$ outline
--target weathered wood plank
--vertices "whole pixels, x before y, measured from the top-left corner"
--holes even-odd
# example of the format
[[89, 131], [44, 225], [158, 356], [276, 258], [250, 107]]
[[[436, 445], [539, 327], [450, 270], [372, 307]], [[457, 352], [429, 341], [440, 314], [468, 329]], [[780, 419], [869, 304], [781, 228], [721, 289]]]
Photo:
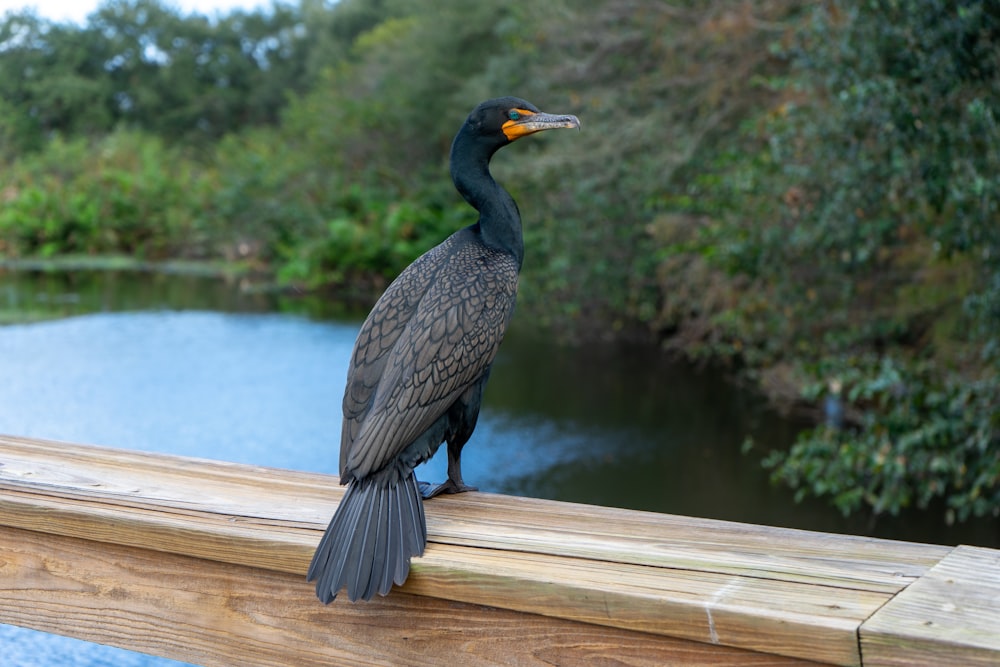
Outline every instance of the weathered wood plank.
[[[948, 547], [896, 542], [888, 553], [885, 540], [767, 527], [730, 522], [476, 493], [442, 498], [428, 504], [430, 542], [540, 552], [679, 569], [707, 570], [891, 593], [899, 591], [947, 553]], [[101, 499], [101, 503], [140, 507], [148, 498], [156, 510], [173, 507], [180, 513], [211, 507], [214, 513], [228, 513], [235, 524], [302, 527], [325, 524], [343, 493], [335, 477], [115, 449], [1, 437], [0, 484], [26, 480], [34, 490], [35, 482], [59, 488], [59, 496]], [[268, 496], [262, 501], [260, 486], [266, 485]], [[192, 488], [200, 489], [193, 501]]]
[[296, 575], [0, 526], [0, 621], [205, 665], [235, 665], [270, 667], [281, 665], [427, 665], [609, 665], [656, 667], [664, 664], [781, 667], [816, 665], [805, 661], [641, 633], [396, 592], [366, 604], [325, 606], [318, 604], [310, 589]]
[[[424, 558], [414, 560], [411, 578], [402, 591], [429, 597], [494, 606], [598, 625], [845, 665], [860, 664], [856, 629], [883, 604], [947, 554], [947, 548], [483, 494], [464, 494], [427, 503], [429, 542]], [[313, 549], [343, 492], [329, 476], [68, 444], [0, 437], [0, 525], [89, 539], [303, 576]]]
[[963, 666], [1000, 664], [1000, 550], [961, 546], [951, 552], [921, 578], [895, 597], [862, 626], [860, 633], [864, 665], [869, 666], [952, 665]]

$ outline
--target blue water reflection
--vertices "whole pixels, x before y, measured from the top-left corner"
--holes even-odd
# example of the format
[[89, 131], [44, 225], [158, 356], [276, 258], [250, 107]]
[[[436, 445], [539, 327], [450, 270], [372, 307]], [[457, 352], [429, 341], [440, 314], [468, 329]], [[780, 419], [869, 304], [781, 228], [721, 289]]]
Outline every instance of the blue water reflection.
[[5, 667], [184, 667], [185, 663], [55, 635], [0, 624], [0, 663]]
[[357, 329], [350, 325], [314, 322], [290, 316], [167, 311], [150, 313], [104, 313], [5, 328], [0, 336], [0, 375], [11, 380], [0, 384], [0, 431], [38, 437], [335, 473], [340, 424], [339, 405], [346, 365]]
[[[129, 313], [102, 313], [3, 328], [0, 337], [0, 393], [0, 432], [6, 433], [337, 474], [341, 400], [348, 361], [358, 326], [276, 314], [238, 314], [164, 311]], [[475, 435], [475, 452], [465, 460], [466, 475], [484, 490], [500, 491], [508, 479], [534, 467], [548, 467], [566, 459], [587, 456], [587, 441], [599, 434], [562, 433], [556, 424], [542, 419], [497, 419], [487, 407]], [[443, 454], [419, 469], [420, 477], [434, 481], [446, 478], [446, 462]]]

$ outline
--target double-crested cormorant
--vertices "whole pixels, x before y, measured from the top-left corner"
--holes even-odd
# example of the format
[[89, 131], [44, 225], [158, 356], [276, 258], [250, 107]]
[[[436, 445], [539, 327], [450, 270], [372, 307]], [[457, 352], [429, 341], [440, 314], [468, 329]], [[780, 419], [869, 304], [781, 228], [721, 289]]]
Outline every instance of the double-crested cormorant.
[[[478, 222], [457, 232], [410, 264], [386, 290], [365, 320], [354, 347], [345, 390], [340, 458], [340, 481], [348, 487], [316, 551], [307, 575], [322, 602], [330, 603], [344, 586], [351, 601], [389, 593], [393, 583], [402, 584], [408, 575], [411, 557], [422, 555], [427, 537], [422, 498], [474, 489], [463, 482], [459, 457], [477, 422], [482, 394], [495, 356], [513, 312], [524, 249], [519, 211], [512, 197], [491, 176], [488, 165], [495, 151], [523, 136], [547, 129], [580, 127], [576, 116], [546, 114], [522, 99], [507, 97], [484, 101], [472, 111], [454, 139], [451, 150], [451, 176], [463, 199], [480, 212]], [[430, 458], [445, 440], [448, 444], [448, 480], [435, 488], [415, 481], [414, 467]]]

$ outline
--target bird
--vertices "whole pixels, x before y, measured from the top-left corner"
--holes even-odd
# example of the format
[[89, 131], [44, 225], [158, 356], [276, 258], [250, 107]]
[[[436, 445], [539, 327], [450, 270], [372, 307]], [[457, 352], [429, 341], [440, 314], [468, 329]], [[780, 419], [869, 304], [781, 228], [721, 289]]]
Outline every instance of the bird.
[[[322, 603], [330, 604], [344, 588], [351, 602], [384, 596], [407, 579], [411, 557], [423, 555], [427, 539], [423, 501], [441, 494], [477, 490], [463, 482], [460, 453], [476, 427], [485, 384], [513, 313], [524, 249], [520, 212], [512, 196], [493, 179], [488, 165], [497, 150], [525, 136], [554, 128], [581, 128], [577, 116], [550, 114], [517, 97], [502, 97], [482, 102], [474, 108], [455, 135], [450, 152], [450, 175], [458, 192], [479, 214], [477, 219], [416, 259], [388, 286], [363, 323], [353, 348], [344, 396], [340, 454], [340, 484], [348, 486], [314, 554], [307, 575]], [[413, 468], [431, 458], [447, 442], [448, 480], [436, 486], [417, 482]]]

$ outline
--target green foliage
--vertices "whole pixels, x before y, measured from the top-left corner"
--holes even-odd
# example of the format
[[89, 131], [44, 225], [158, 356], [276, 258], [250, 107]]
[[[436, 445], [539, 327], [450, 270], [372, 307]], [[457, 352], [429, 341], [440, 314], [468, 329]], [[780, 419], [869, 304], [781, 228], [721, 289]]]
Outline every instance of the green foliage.
[[236, 246], [249, 244], [256, 247], [255, 254], [265, 259], [271, 259], [296, 243], [303, 236], [303, 230], [322, 225], [322, 200], [337, 189], [335, 175], [310, 167], [307, 156], [300, 153], [297, 146], [286, 142], [281, 134], [269, 129], [260, 129], [229, 136], [216, 145], [212, 163], [217, 172], [218, 183], [212, 194], [212, 205], [219, 222], [216, 229], [224, 245]]
[[306, 240], [287, 261], [280, 274], [284, 280], [313, 286], [334, 284], [339, 285], [362, 282], [367, 278], [376, 277], [384, 284], [430, 247], [429, 240], [445, 237], [459, 226], [465, 216], [461, 209], [450, 212], [421, 208], [409, 202], [388, 203], [382, 198], [366, 200], [372, 193], [355, 189], [342, 203], [346, 215], [329, 219], [323, 235]]
[[47, 133], [58, 132], [67, 137], [104, 134], [123, 124], [194, 144], [242, 127], [276, 123], [289, 93], [304, 90], [309, 32], [299, 11], [287, 5], [274, 5], [268, 11], [236, 12], [214, 20], [198, 14], [180, 15], [177, 10], [156, 0], [107, 0], [80, 26], [47, 22], [30, 13], [8, 13], [0, 23], [0, 96], [7, 109], [0, 117], [15, 118], [20, 130], [7, 136], [16, 151], [40, 149]]
[[1000, 515], [1000, 380], [994, 375], [972, 383], [953, 376], [945, 378], [931, 364], [902, 362], [887, 357], [828, 361], [826, 373], [842, 373], [843, 395], [838, 384], [833, 392], [820, 382], [806, 391], [811, 397], [843, 402], [847, 412], [859, 415], [856, 426], [846, 429], [823, 425], [802, 434], [789, 453], [773, 453], [765, 463], [775, 469], [774, 478], [796, 488], [798, 499], [808, 494], [830, 498], [846, 515], [867, 505], [876, 513], [896, 514], [905, 508], [927, 509], [935, 501], [944, 499], [949, 523], [972, 516]]
[[0, 210], [0, 245], [7, 255], [52, 255], [66, 253], [99, 253], [120, 252], [157, 257], [191, 252], [199, 246], [198, 222], [203, 214], [206, 194], [197, 168], [176, 151], [168, 149], [158, 139], [130, 132], [116, 132], [93, 144], [83, 139], [66, 141], [56, 138], [48, 143], [45, 151], [27, 156], [16, 162], [7, 171], [3, 193], [4, 205]]
[[798, 32], [788, 49], [792, 75], [770, 82], [784, 99], [744, 133], [745, 146], [758, 145], [756, 157], [714, 161], [720, 177], [708, 199], [733, 206], [704, 212], [716, 216], [690, 243], [710, 264], [743, 286], [743, 298], [728, 301], [711, 316], [711, 335], [698, 342], [716, 353], [739, 354], [766, 375], [769, 365], [791, 364], [800, 378], [822, 369], [821, 382], [837, 376], [849, 384], [846, 406], [858, 416], [852, 429], [820, 428], [804, 434], [792, 451], [769, 457], [777, 479], [805, 493], [829, 497], [846, 512], [866, 506], [877, 512], [927, 506], [933, 497], [947, 497], [950, 518], [995, 513], [1000, 507], [997, 356], [1000, 229], [1000, 129], [995, 112], [1000, 106], [1000, 12], [986, 3], [837, 3], [818, 9], [807, 29]]

